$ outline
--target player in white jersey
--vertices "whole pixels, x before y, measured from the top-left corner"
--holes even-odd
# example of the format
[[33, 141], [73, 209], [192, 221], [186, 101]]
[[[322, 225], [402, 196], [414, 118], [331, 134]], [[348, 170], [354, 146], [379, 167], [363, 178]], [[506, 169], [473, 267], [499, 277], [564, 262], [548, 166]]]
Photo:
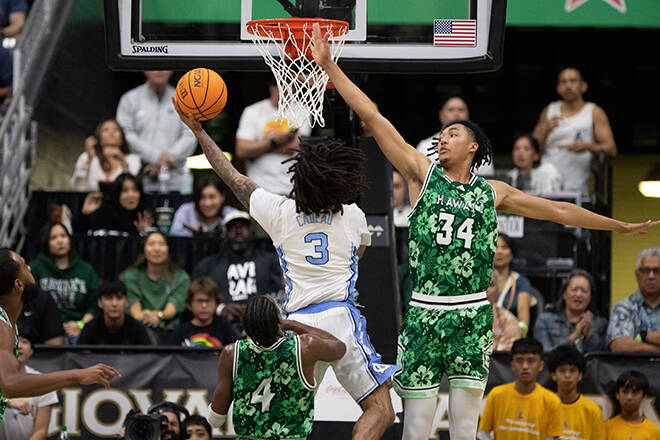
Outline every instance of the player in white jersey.
[[400, 369], [394, 365], [384, 364], [372, 345], [366, 332], [366, 322], [355, 306], [358, 293], [355, 289], [359, 259], [370, 240], [365, 214], [352, 202], [366, 187], [363, 169], [365, 157], [361, 151], [347, 146], [340, 140], [327, 141], [313, 146], [301, 143], [289, 170], [292, 175], [293, 190], [288, 198], [267, 192], [235, 169], [221, 150], [191, 115], [184, 115], [173, 98], [173, 104], [180, 117], [198, 139], [206, 156], [216, 172], [271, 237], [279, 255], [286, 285], [285, 310], [291, 319], [323, 329], [344, 342], [347, 351], [341, 359], [330, 364], [317, 362], [315, 369], [315, 382], [320, 383], [327, 368], [331, 364], [338, 379], [362, 409], [363, 413], [354, 426], [352, 439], [379, 439], [395, 419], [389, 392], [389, 378]]

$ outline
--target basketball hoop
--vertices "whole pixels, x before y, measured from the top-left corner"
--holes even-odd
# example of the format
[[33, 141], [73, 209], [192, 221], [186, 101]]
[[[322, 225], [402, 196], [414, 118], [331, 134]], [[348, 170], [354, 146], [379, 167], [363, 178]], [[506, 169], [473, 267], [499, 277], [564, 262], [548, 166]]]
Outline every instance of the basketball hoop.
[[319, 24], [322, 34], [329, 36], [331, 58], [335, 61], [339, 58], [344, 42], [344, 38], [348, 31], [348, 23], [343, 21], [317, 18], [288, 18], [286, 19], [274, 19], [254, 20], [247, 22], [247, 30], [253, 37], [253, 41], [275, 76], [279, 92], [278, 119], [287, 121], [300, 127], [307, 123], [323, 127], [325, 123], [322, 113], [324, 94], [329, 76], [314, 61], [311, 54], [312, 30], [315, 23]]

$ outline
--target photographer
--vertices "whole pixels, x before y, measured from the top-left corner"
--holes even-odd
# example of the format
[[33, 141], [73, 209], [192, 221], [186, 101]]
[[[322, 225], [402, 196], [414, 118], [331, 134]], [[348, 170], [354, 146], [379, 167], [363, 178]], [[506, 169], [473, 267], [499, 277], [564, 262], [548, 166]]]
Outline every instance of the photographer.
[[149, 408], [147, 416], [136, 411], [131, 411], [127, 416], [124, 425], [124, 435], [123, 440], [185, 440], [190, 438], [186, 428], [186, 422], [190, 416], [187, 410], [183, 407], [175, 403], [166, 401], [153, 405]]

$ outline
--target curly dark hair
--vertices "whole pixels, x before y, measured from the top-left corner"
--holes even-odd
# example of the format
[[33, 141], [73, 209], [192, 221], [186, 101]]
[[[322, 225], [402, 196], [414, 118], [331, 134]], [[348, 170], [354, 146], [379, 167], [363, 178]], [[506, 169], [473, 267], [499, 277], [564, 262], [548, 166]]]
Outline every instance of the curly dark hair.
[[348, 146], [342, 139], [333, 139], [313, 145], [308, 143], [301, 143], [295, 156], [282, 162], [293, 162], [288, 171], [293, 175], [291, 179], [293, 187], [289, 197], [295, 200], [297, 212], [301, 212], [308, 215], [317, 214], [343, 212], [342, 204], [353, 203], [361, 192], [366, 191], [367, 185], [364, 169], [366, 158], [365, 154], [359, 149]]
[[[442, 128], [441, 132], [450, 126], [458, 124], [462, 125], [467, 129], [468, 133], [474, 140], [478, 144], [478, 148], [473, 158], [471, 165], [471, 170], [475, 169], [492, 162], [492, 145], [490, 140], [484, 132], [476, 123], [466, 120], [457, 120], [449, 123]], [[434, 145], [436, 148], [439, 140], [434, 138]]]

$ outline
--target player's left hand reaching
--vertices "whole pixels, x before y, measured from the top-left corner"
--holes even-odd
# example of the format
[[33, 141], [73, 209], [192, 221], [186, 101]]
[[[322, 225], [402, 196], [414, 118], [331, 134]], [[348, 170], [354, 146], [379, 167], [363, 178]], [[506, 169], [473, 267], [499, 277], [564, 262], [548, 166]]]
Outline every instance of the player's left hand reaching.
[[325, 69], [327, 64], [331, 62], [330, 49], [328, 39], [328, 34], [322, 35], [320, 27], [318, 23], [313, 24], [311, 51], [314, 61], [321, 67]]
[[114, 377], [120, 376], [120, 373], [113, 367], [103, 364], [96, 364], [94, 366], [79, 370], [78, 382], [83, 385], [88, 384], [100, 384], [107, 388]]
[[624, 223], [623, 228], [619, 232], [625, 235], [630, 235], [647, 234], [649, 229], [656, 226], [660, 225], [660, 220], [653, 221], [648, 219], [646, 222], [640, 223]]
[[201, 122], [193, 118], [192, 114], [189, 113], [185, 115], [178, 105], [178, 104], [173, 96], [171, 99], [174, 107], [181, 120], [190, 128], [193, 133], [197, 133], [202, 131], [202, 126]]

